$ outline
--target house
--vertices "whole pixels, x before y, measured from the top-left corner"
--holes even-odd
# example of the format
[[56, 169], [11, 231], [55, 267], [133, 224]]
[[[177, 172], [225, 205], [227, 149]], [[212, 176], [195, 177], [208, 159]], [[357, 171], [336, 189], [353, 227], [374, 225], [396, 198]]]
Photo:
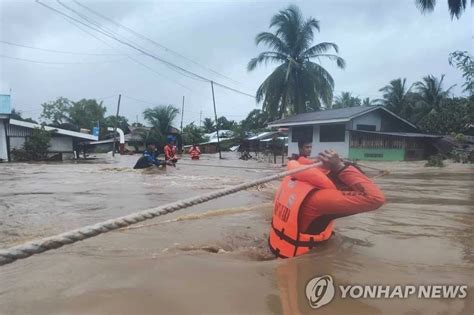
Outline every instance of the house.
[[424, 159], [437, 151], [433, 144], [443, 136], [422, 134], [415, 125], [390, 111], [382, 106], [361, 106], [327, 110], [299, 114], [268, 123], [269, 127], [289, 127], [288, 156], [299, 153], [298, 146], [298, 141], [305, 141], [312, 142], [314, 155], [326, 149], [335, 149], [343, 158], [366, 160], [411, 160]]
[[[13, 158], [11, 154], [13, 150], [22, 148], [27, 138], [32, 135], [32, 130], [36, 128], [42, 128], [43, 126], [38, 124], [12, 119], [9, 117], [11, 112], [10, 95], [0, 95], [0, 161], [11, 161]], [[58, 155], [63, 159], [74, 158], [74, 152], [80, 142], [87, 140], [97, 140], [97, 136], [68, 130], [60, 129], [48, 126], [44, 126], [45, 130], [49, 131], [53, 131], [51, 139], [49, 144], [48, 153], [52, 155]]]

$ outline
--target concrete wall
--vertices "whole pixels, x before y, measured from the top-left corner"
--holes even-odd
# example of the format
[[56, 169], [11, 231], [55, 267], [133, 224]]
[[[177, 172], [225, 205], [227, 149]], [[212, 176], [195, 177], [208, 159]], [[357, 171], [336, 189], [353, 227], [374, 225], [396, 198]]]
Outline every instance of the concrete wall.
[[[342, 157], [347, 158], [349, 153], [349, 131], [346, 130], [351, 128], [351, 122], [347, 122], [346, 125], [345, 138], [345, 142], [320, 142], [320, 125], [313, 125], [313, 136], [312, 149], [311, 156], [314, 157], [318, 155], [318, 153], [327, 149], [332, 149], [336, 151]], [[289, 127], [288, 146], [288, 156], [290, 157], [294, 154], [299, 154], [298, 143], [293, 141], [292, 135], [292, 131], [293, 127]]]
[[380, 110], [376, 110], [368, 113], [364, 115], [357, 117], [353, 119], [350, 125], [351, 129], [356, 130], [358, 124], [369, 125], [375, 125], [376, 127], [376, 131], [380, 131], [381, 129], [381, 122], [382, 120]]
[[0, 119], [0, 160], [7, 161], [8, 161], [8, 154], [7, 141], [5, 125], [5, 120]]

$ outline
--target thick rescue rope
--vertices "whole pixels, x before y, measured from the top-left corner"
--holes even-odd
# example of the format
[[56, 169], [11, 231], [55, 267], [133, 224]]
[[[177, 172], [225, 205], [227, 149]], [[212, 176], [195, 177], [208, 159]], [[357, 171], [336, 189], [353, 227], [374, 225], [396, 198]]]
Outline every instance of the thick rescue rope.
[[65, 245], [73, 243], [134, 224], [185, 208], [206, 202], [207, 201], [221, 197], [284, 177], [298, 173], [320, 165], [322, 163], [315, 163], [310, 165], [287, 171], [227, 188], [219, 190], [203, 195], [190, 198], [155, 208], [145, 210], [117, 218], [105, 221], [53, 236], [29, 242], [0, 251], [0, 266], [8, 264], [20, 259], [24, 259], [30, 256], [61, 247]]

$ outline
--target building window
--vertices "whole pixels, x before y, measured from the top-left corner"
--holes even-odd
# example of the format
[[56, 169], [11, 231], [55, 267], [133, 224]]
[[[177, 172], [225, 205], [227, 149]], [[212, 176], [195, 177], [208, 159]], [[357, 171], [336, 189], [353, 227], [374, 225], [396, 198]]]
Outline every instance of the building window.
[[364, 153], [364, 158], [383, 158], [384, 154], [383, 156], [383, 153]]
[[358, 124], [356, 126], [356, 130], [372, 131], [376, 131], [376, 126], [374, 125]]
[[345, 124], [335, 124], [333, 125], [321, 125], [320, 128], [320, 142], [344, 142], [345, 140]]
[[296, 142], [303, 141], [307, 143], [311, 142], [312, 144], [313, 140], [313, 126], [301, 126], [299, 127], [293, 127], [292, 130], [292, 142]]

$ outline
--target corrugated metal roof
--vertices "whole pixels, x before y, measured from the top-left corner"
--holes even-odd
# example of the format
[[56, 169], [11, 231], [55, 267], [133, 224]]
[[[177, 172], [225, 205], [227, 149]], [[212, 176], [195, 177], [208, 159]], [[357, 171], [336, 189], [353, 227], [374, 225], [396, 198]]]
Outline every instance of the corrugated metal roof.
[[[98, 140], [98, 138], [99, 137], [88, 134], [62, 129], [48, 126], [45, 126], [44, 125], [45, 130], [49, 131], [53, 131], [59, 134], [87, 140]], [[12, 119], [10, 119], [8, 124], [12, 125], [26, 128], [31, 129], [38, 128], [42, 128], [43, 126], [38, 124]]]
[[313, 112], [299, 114], [289, 117], [271, 122], [267, 125], [270, 127], [283, 127], [290, 126], [307, 125], [329, 123], [346, 122], [354, 118], [376, 110], [382, 110], [390, 114], [398, 119], [415, 128], [418, 128], [408, 121], [390, 111], [383, 106], [362, 106], [334, 109], [325, 110]]
[[299, 114], [278, 120], [269, 123], [269, 126], [282, 126], [289, 125], [297, 123], [314, 122], [322, 122], [330, 120], [347, 121], [352, 117], [381, 107], [379, 106], [358, 106], [356, 107], [352, 107], [336, 109], [331, 109]]
[[271, 136], [278, 133], [277, 131], [273, 131], [271, 132], [264, 132], [252, 137], [251, 137], [246, 140], [257, 140], [264, 139], [269, 136]]
[[374, 131], [354, 130], [348, 130], [352, 132], [364, 133], [373, 134], [377, 134], [393, 136], [409, 137], [422, 138], [441, 138], [444, 136], [440, 135], [436, 135], [419, 133], [399, 132], [386, 132]]

